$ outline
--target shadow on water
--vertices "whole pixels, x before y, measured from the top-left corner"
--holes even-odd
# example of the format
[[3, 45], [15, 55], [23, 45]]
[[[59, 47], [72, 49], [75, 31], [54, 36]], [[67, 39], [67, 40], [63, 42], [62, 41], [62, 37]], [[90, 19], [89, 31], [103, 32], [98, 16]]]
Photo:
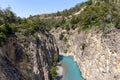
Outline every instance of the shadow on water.
[[56, 79], [58, 80], [62, 80], [63, 76], [60, 76]]
[[[62, 61], [65, 56], [61, 55], [59, 55], [59, 61]], [[71, 58], [74, 59], [73, 56], [66, 56]]]
[[59, 55], [59, 61], [62, 61], [64, 56], [63, 55]]

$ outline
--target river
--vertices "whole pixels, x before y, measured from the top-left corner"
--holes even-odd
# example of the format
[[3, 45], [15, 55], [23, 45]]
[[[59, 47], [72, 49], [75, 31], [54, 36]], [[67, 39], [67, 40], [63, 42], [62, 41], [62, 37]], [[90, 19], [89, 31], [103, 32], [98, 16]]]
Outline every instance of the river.
[[77, 64], [75, 63], [77, 62], [73, 62], [75, 61], [71, 58], [73, 57], [64, 56], [60, 56], [60, 58], [59, 58], [61, 63], [64, 64], [64, 69], [65, 67], [64, 74], [64, 80], [84, 80], [81, 75], [81, 73]]

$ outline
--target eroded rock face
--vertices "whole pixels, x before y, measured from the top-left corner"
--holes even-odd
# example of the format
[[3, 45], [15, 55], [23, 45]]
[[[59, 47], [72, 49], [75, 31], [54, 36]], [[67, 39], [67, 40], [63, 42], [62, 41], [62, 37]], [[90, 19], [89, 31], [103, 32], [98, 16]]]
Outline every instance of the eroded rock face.
[[[112, 30], [107, 34], [102, 33], [102, 31], [96, 31], [80, 32], [78, 35], [78, 29], [74, 30], [71, 30], [67, 32], [66, 30], [57, 29], [55, 30], [51, 30], [51, 32], [55, 37], [57, 41], [60, 52], [61, 53], [66, 53], [68, 55], [72, 55], [77, 63], [82, 73], [83, 78], [86, 80], [119, 80], [120, 78], [120, 30], [114, 29]], [[67, 39], [67, 41], [63, 39], [61, 41], [60, 39], [60, 35], [63, 34]]]
[[53, 58], [54, 54], [58, 54], [59, 51], [58, 50], [54, 36], [49, 33], [43, 34], [45, 33], [39, 32], [32, 36], [27, 36], [27, 37], [22, 34], [18, 33], [14, 36], [11, 36], [8, 40], [5, 45], [0, 48], [0, 80], [52, 80], [50, 79], [51, 77], [49, 71], [50, 68], [53, 64]]

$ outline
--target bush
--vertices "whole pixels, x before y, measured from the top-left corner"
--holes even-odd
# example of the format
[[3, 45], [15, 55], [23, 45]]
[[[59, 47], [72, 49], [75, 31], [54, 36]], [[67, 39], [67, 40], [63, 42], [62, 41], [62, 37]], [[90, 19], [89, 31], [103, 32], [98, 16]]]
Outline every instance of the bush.
[[77, 24], [79, 22], [79, 18], [74, 16], [73, 15], [70, 21], [71, 24]]
[[92, 5], [92, 0], [88, 0], [87, 4], [90, 5]]
[[58, 76], [57, 71], [56, 73], [57, 69], [57, 66], [56, 66], [58, 59], [58, 55], [56, 54], [54, 54], [53, 59], [53, 65], [50, 70], [50, 73], [53, 79], [57, 78]]
[[5, 42], [7, 38], [5, 34], [2, 32], [0, 32], [0, 46], [2, 46], [4, 42]]
[[71, 47], [70, 46], [70, 44], [67, 44], [67, 48]]
[[67, 53], [67, 50], [64, 50], [64, 53]]
[[14, 33], [13, 28], [12, 26], [11, 28], [9, 24], [4, 24], [0, 26], [0, 32], [2, 32], [7, 35], [12, 34]]
[[56, 73], [57, 69], [57, 66], [53, 66], [52, 68], [51, 66], [50, 73], [53, 79], [57, 78], [58, 76], [57, 71]]
[[6, 30], [5, 24], [4, 24], [0, 26], [0, 32], [7, 33], [7, 28]]
[[60, 40], [63, 40], [64, 36], [62, 32], [59, 37]]
[[67, 38], [65, 37], [64, 36], [63, 40], [65, 44], [68, 42]]
[[53, 60], [55, 64], [57, 63], [58, 59], [58, 55], [56, 54], [54, 54]]

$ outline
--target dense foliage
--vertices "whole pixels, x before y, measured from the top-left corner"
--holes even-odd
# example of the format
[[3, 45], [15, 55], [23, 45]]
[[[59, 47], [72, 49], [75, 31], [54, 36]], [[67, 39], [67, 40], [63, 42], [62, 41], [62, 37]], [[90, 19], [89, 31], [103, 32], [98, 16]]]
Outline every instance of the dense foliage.
[[[120, 1], [118, 0], [88, 0], [88, 1], [84, 3], [78, 4], [74, 7], [69, 9], [70, 10], [66, 10], [59, 12], [51, 14], [47, 14], [31, 16], [27, 18], [21, 18], [16, 16], [10, 9], [11, 8], [3, 9], [5, 10], [0, 9], [0, 45], [2, 45], [10, 35], [14, 34], [17, 32], [24, 34], [26, 36], [32, 35], [33, 34], [37, 31], [39, 30], [44, 32], [45, 31], [49, 31], [53, 28], [58, 28], [60, 27], [67, 30], [78, 28], [79, 28], [79, 31], [83, 31], [91, 29], [99, 29], [103, 30], [103, 32], [108, 33], [110, 28], [115, 28], [120, 29], [120, 5], [119, 7]], [[75, 14], [81, 10], [83, 9], [78, 15]], [[62, 36], [61, 34], [61, 38], [62, 40]]]
[[[119, 29], [120, 23], [119, 24], [120, 18], [119, 20], [120, 16], [119, 9], [120, 11], [120, 5], [119, 7], [120, 1], [118, 0], [113, 0], [115, 1], [109, 0], [88, 0], [88, 1], [84, 3], [78, 4], [74, 7], [68, 10], [65, 10], [61, 12], [58, 11], [57, 13], [41, 15], [39, 16], [40, 15], [33, 16], [33, 18], [37, 17], [42, 18], [46, 21], [43, 22], [47, 21], [46, 25], [48, 25], [46, 26], [50, 28], [47, 30], [49, 30], [53, 27], [57, 28], [60, 27], [61, 27], [68, 30], [72, 29], [79, 28], [80, 31], [82, 31], [90, 29], [102, 29], [104, 31], [107, 27], [107, 29], [110, 28], [115, 27]], [[75, 13], [76, 13], [83, 9], [84, 7], [84, 10], [79, 14], [75, 15]]]
[[9, 9], [11, 8], [8, 8], [4, 10], [0, 10], [0, 46], [6, 41], [7, 37], [14, 33], [15, 33], [16, 29], [15, 25], [19, 24], [20, 23], [19, 19], [20, 21], [20, 18], [17, 18], [14, 13]]

